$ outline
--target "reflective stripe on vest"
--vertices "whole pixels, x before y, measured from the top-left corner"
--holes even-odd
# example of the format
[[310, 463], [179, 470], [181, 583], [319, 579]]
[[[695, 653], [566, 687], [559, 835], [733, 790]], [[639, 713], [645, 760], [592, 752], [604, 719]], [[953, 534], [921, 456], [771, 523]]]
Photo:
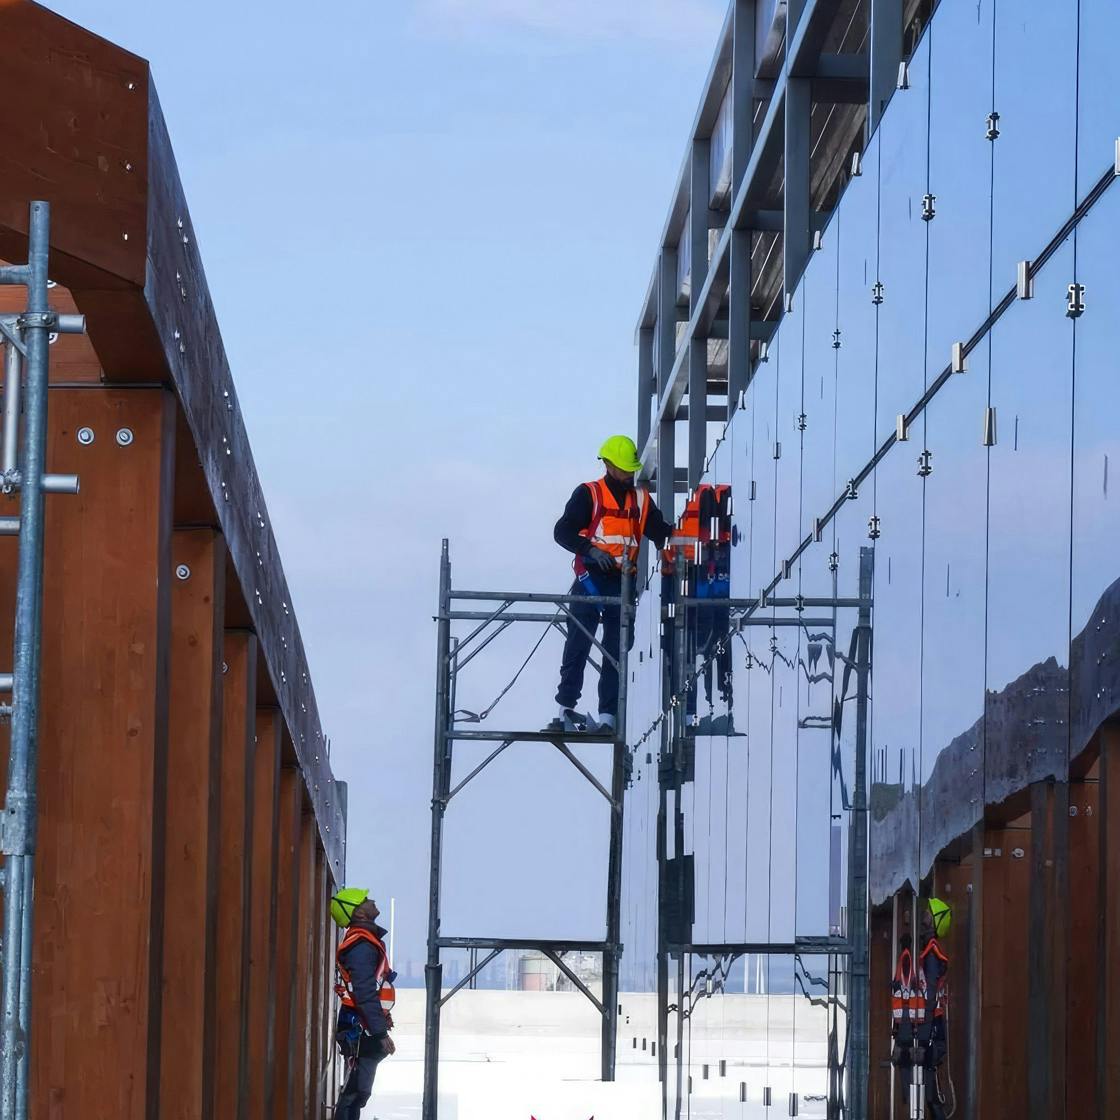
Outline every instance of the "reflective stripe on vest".
[[919, 991], [923, 1010], [928, 1003], [929, 995], [924, 966], [926, 957], [932, 952], [946, 968], [938, 979], [935, 995], [936, 1002], [933, 1013], [935, 1018], [944, 1016], [948, 995], [947, 977], [949, 964], [949, 958], [942, 950], [936, 938], [932, 938], [922, 951], [919, 960]]
[[335, 991], [339, 996], [343, 1006], [355, 1008], [356, 1004], [353, 998], [353, 987], [350, 974], [343, 964], [341, 958], [343, 952], [359, 941], [366, 940], [375, 946], [379, 954], [379, 961], [375, 976], [379, 991], [379, 999], [383, 1011], [390, 1011], [395, 1003], [395, 988], [385, 979], [392, 970], [384, 943], [370, 930], [360, 927], [353, 927], [348, 929], [336, 951], [336, 968], [340, 981], [335, 987]]
[[[644, 537], [650, 506], [648, 490], [645, 486], [627, 491], [624, 505], [619, 505], [604, 478], [585, 484], [591, 493], [592, 503], [592, 518], [588, 526], [580, 531], [580, 535], [611, 555], [620, 569], [624, 556], [633, 568], [637, 559], [639, 543]], [[578, 555], [574, 564], [577, 574], [582, 574], [587, 569]]]
[[892, 987], [892, 1019], [897, 1024], [902, 1022], [904, 1018], [909, 1018], [911, 1022], [922, 1023], [925, 1017], [925, 1007], [920, 997], [918, 984], [910, 949], [903, 949], [899, 957]]
[[[662, 553], [662, 573], [668, 575], [673, 573], [677, 556], [693, 564], [701, 561], [701, 546], [714, 543], [731, 543], [730, 485], [704, 483], [699, 486], [687, 504], [678, 524]], [[705, 507], [709, 516], [701, 517]]]

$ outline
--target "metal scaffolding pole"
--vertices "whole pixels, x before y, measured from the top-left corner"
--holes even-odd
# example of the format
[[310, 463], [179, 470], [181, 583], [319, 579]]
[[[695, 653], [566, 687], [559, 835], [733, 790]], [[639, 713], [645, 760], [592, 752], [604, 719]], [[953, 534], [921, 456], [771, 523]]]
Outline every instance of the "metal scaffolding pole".
[[[452, 585], [448, 540], [442, 542], [439, 593], [430, 876], [425, 1039], [425, 1063], [422, 1120], [437, 1120], [441, 1008], [457, 992], [473, 983], [481, 969], [504, 950], [540, 950], [590, 1001], [602, 1018], [601, 1069], [603, 1080], [614, 1080], [615, 1073], [621, 945], [621, 901], [624, 797], [627, 777], [626, 713], [629, 648], [633, 625], [632, 573], [623, 570], [620, 597], [455, 590]], [[448, 803], [512, 744], [529, 742], [552, 744], [608, 803], [611, 816], [607, 876], [605, 940], [596, 942], [444, 936], [441, 931], [441, 880], [443, 849], [443, 825]], [[570, 625], [579, 625], [568, 610], [575, 601], [619, 608], [619, 651], [617, 659], [609, 655], [592, 635], [588, 635], [603, 654], [603, 665], [616, 667], [619, 679], [618, 704], [614, 731], [475, 731], [456, 726], [454, 696], [459, 671], [500, 632], [515, 622], [536, 622], [555, 629], [558, 615], [567, 613]], [[443, 990], [442, 949], [493, 950], [480, 964], [472, 964], [467, 977], [445, 994]], [[603, 982], [602, 1000], [596, 998], [561, 957], [568, 952], [601, 953]], [[452, 788], [452, 755], [457, 741], [496, 742], [500, 744]], [[610, 745], [612, 753], [612, 774], [609, 791], [570, 749], [572, 743]], [[518, 612], [510, 608], [528, 602], [555, 604], [557, 615]], [[456, 601], [494, 601], [501, 605], [493, 611], [468, 611], [452, 607]], [[451, 625], [457, 621], [481, 622], [462, 642], [452, 637]], [[498, 701], [481, 713], [458, 713], [480, 723]], [[466, 658], [459, 655], [478, 638], [477, 644]], [[518, 676], [498, 697], [504, 696]]]
[[[11, 718], [8, 778], [3, 817], [0, 821], [0, 853], [4, 858], [2, 1032], [0, 1050], [0, 1119], [27, 1120], [29, 1087], [32, 928], [37, 811], [36, 788], [41, 631], [44, 493], [56, 489], [76, 489], [78, 485], [58, 486], [45, 473], [49, 335], [61, 327], [48, 302], [49, 204], [38, 200], [30, 205], [28, 263], [0, 269], [0, 283], [25, 285], [28, 311], [2, 330], [7, 340], [1, 486], [5, 493], [19, 492], [18, 555], [11, 707], [2, 711]], [[22, 445], [18, 439], [21, 355], [26, 372]], [[85, 329], [80, 316], [67, 330]]]
[[423, 1120], [436, 1120], [438, 1105], [438, 1065], [442, 978], [442, 966], [440, 956], [440, 904], [443, 820], [446, 809], [450, 770], [447, 733], [450, 726], [449, 679], [450, 673], [450, 597], [451, 575], [448, 544], [446, 538], [442, 543], [439, 585], [439, 616], [437, 622], [436, 694], [435, 712], [428, 941], [428, 956], [425, 970], [426, 996]]
[[[869, 1056], [868, 801], [867, 787], [868, 705], [872, 650], [872, 617], [870, 605], [863, 605], [858, 611], [856, 664], [857, 684], [856, 709], [856, 732], [852, 810], [848, 911], [849, 933], [852, 948], [850, 990], [850, 1120], [867, 1120]], [[860, 549], [859, 598], [870, 603], [873, 582], [874, 549], [866, 547]]]

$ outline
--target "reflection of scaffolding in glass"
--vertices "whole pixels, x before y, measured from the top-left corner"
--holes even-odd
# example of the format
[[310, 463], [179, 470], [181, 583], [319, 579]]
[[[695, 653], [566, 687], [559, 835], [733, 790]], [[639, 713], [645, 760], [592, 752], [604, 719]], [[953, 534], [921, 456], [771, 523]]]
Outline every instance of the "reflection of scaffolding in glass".
[[2, 461], [0, 465], [0, 490], [6, 496], [19, 493], [18, 516], [0, 518], [0, 535], [18, 536], [18, 566], [12, 673], [0, 675], [0, 691], [11, 693], [11, 704], [0, 705], [0, 716], [11, 720], [8, 778], [3, 817], [0, 821], [0, 882], [4, 895], [2, 954], [3, 972], [3, 1027], [0, 1042], [0, 1116], [5, 1120], [26, 1120], [28, 1113], [30, 1037], [31, 969], [35, 842], [37, 818], [36, 781], [40, 663], [44, 493], [77, 493], [77, 477], [45, 474], [49, 344], [58, 333], [84, 333], [83, 316], [55, 314], [48, 303], [49, 204], [41, 201], [30, 204], [28, 263], [0, 267], [0, 283], [27, 287], [27, 311], [20, 316], [0, 316], [0, 331], [5, 345]]
[[[441, 1007], [505, 950], [541, 952], [567, 981], [593, 1004], [602, 1017], [601, 1068], [603, 1081], [614, 1080], [621, 942], [621, 881], [623, 802], [630, 758], [625, 742], [629, 636], [632, 624], [631, 573], [623, 567], [620, 597], [453, 590], [447, 540], [443, 542], [441, 558], [437, 650], [437, 667], [428, 942], [423, 1120], [437, 1120]], [[606, 938], [600, 941], [448, 936], [441, 931], [441, 891], [444, 817], [449, 802], [514, 743], [540, 743], [553, 745], [607, 802], [611, 810], [606, 903]], [[566, 634], [568, 626], [583, 626], [570, 608], [575, 601], [620, 607], [620, 649], [616, 659], [593, 634], [589, 635], [600, 657], [617, 668], [619, 683], [616, 728], [608, 734], [592, 731], [489, 731], [456, 725], [455, 690], [459, 672], [514, 622], [543, 623], [545, 635], [554, 629]], [[451, 785], [453, 749], [456, 741], [483, 741], [497, 744], [487, 757], [455, 785]], [[572, 744], [610, 746], [613, 756], [609, 791], [571, 750]], [[467, 974], [450, 991], [443, 993], [441, 951], [466, 948], [471, 955]], [[596, 996], [565, 957], [570, 954], [600, 954], [602, 961], [602, 999]], [[451, 625], [458, 620], [477, 624], [464, 638], [452, 637]], [[525, 604], [554, 607], [554, 613], [510, 609]], [[539, 642], [497, 699], [508, 692], [538, 647]], [[497, 700], [483, 712], [468, 715], [477, 724], [495, 707]], [[454, 604], [474, 602], [484, 609], [467, 609]]]
[[[827, 961], [828, 1059], [828, 1120], [866, 1120], [868, 1061], [868, 902], [867, 755], [871, 644], [872, 549], [860, 552], [859, 597], [726, 599], [720, 604], [729, 611], [730, 629], [708, 656], [711, 660], [746, 627], [795, 628], [816, 641], [824, 639], [834, 647], [838, 610], [856, 609], [858, 617], [847, 652], [834, 651], [838, 674], [830, 718], [822, 721], [808, 717], [801, 728], [819, 727], [832, 735], [833, 769], [840, 783], [842, 808], [850, 813], [845, 906], [830, 898], [830, 936], [799, 937], [783, 942], [693, 943], [694, 889], [691, 856], [686, 854], [681, 788], [694, 779], [697, 741], [688, 695], [697, 687], [706, 666], [696, 669], [694, 651], [689, 640], [690, 614], [710, 601], [680, 594], [687, 584], [676, 578], [667, 596], [672, 638], [667, 654], [670, 695], [662, 728], [658, 829], [659, 894], [658, 967], [658, 1050], [664, 1115], [679, 1118], [688, 1089], [684, 1071], [685, 1027], [699, 1001], [724, 991], [733, 964], [744, 958], [744, 991], [765, 994], [769, 990], [768, 961], [775, 957], [793, 957], [795, 986], [818, 1002], [822, 997], [806, 988], [812, 980], [811, 957]], [[849, 795], [842, 771], [838, 743], [847, 701], [855, 701], [855, 751], [853, 787]], [[676, 1014], [675, 1044], [676, 1088], [672, 1094], [669, 1078], [669, 1015]], [[670, 962], [676, 960], [675, 1000], [670, 1001]], [[830, 612], [816, 617], [805, 613], [814, 609]], [[829, 864], [838, 862], [838, 852], [829, 852]], [[694, 959], [700, 958], [701, 968], [693, 972]]]

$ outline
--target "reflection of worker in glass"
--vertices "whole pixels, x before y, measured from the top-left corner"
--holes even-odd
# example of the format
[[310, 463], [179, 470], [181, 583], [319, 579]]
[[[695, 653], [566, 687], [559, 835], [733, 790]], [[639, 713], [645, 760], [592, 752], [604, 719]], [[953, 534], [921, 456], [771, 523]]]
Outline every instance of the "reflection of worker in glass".
[[945, 1100], [940, 1081], [939, 1071], [947, 1056], [948, 959], [938, 940], [948, 932], [951, 920], [950, 908], [939, 899], [931, 898], [921, 917], [921, 949], [916, 966], [912, 960], [909, 935], [904, 935], [892, 987], [892, 1031], [894, 1038], [892, 1061], [898, 1069], [908, 1109], [914, 1064], [922, 1066], [924, 1086], [924, 1107], [921, 1115], [937, 1120], [945, 1120]]
[[[732, 706], [733, 699], [729, 608], [719, 602], [730, 597], [730, 555], [732, 539], [731, 486], [702, 484], [689, 501], [671, 541], [672, 562], [686, 563], [685, 596], [706, 601], [689, 611], [686, 617], [689, 665], [700, 663], [709, 713], [696, 722], [697, 688], [687, 692], [686, 711], [689, 724], [696, 723], [697, 734], [708, 735], [734, 734]], [[726, 716], [713, 716], [715, 686], [727, 711]]]

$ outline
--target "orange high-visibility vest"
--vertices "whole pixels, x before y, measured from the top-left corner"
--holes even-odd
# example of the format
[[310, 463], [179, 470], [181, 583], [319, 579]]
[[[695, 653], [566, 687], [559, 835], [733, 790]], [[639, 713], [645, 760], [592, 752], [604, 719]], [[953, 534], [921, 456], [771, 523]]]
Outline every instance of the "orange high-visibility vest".
[[[603, 478], [586, 484], [591, 494], [593, 509], [591, 523], [579, 533], [600, 549], [613, 556], [620, 571], [624, 557], [630, 565], [631, 571], [635, 571], [639, 545], [644, 535], [649, 513], [650, 503], [648, 488], [644, 486], [627, 491], [624, 503], [621, 507]], [[578, 576], [587, 571], [581, 556], [577, 556], [573, 564]]]
[[379, 962], [375, 977], [379, 986], [379, 998], [383, 1011], [390, 1011], [395, 1003], [395, 989], [387, 979], [391, 969], [385, 945], [372, 931], [362, 927], [348, 928], [336, 952], [336, 967], [340, 980], [334, 989], [344, 1007], [356, 1008], [350, 973], [342, 962], [342, 953], [361, 940], [366, 940], [373, 944], [379, 953]]
[[688, 503], [670, 540], [662, 551], [662, 574], [669, 575], [673, 573], [678, 555], [688, 562], [700, 563], [701, 546], [715, 542], [726, 543], [731, 541], [730, 485], [705, 483], [699, 486]]
[[929, 997], [928, 986], [925, 975], [924, 964], [926, 958], [931, 952], [941, 961], [945, 968], [938, 980], [935, 995], [934, 1018], [943, 1017], [948, 997], [948, 988], [947, 979], [949, 963], [949, 958], [942, 950], [936, 938], [932, 938], [922, 951], [919, 960], [919, 991], [923, 1010], [927, 1004]]
[[896, 1027], [907, 1017], [914, 1023], [923, 1023], [925, 1015], [925, 1006], [921, 999], [919, 992], [920, 985], [915, 973], [913, 958], [910, 949], [903, 949], [898, 959], [892, 989], [892, 1019]]

